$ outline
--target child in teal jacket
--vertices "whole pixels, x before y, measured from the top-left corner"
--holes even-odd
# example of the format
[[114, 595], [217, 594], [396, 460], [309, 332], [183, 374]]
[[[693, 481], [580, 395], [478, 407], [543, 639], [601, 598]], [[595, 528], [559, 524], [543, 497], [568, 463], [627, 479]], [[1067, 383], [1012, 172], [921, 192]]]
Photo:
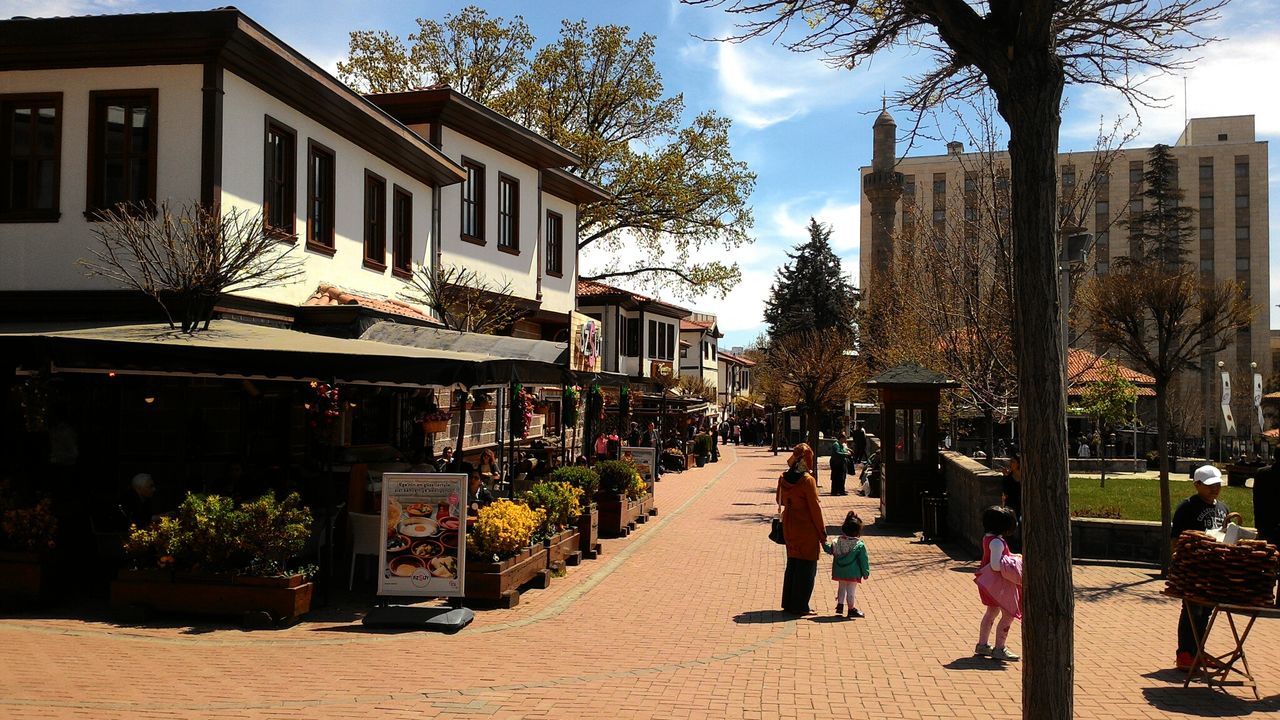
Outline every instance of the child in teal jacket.
[[823, 543], [823, 549], [833, 556], [832, 578], [838, 582], [836, 601], [836, 615], [844, 614], [846, 600], [849, 618], [865, 618], [864, 613], [854, 606], [856, 588], [864, 579], [869, 577], [869, 561], [865, 545], [860, 538], [863, 527], [863, 522], [854, 511], [850, 511], [841, 527], [842, 534], [835, 542]]

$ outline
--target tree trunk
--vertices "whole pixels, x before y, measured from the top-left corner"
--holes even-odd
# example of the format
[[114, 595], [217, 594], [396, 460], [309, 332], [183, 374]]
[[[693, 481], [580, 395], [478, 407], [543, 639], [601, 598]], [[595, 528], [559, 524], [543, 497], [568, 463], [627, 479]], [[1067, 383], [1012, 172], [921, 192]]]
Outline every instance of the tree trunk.
[[1011, 173], [1014, 247], [1014, 339], [1018, 370], [1025, 529], [1024, 619], [1023, 718], [1038, 720], [1069, 720], [1073, 714], [1073, 593], [1070, 541], [1069, 493], [1067, 480], [1065, 363], [1058, 327], [1063, 309], [1059, 304], [1057, 275], [1056, 207], [1057, 148], [1063, 73], [1059, 60], [1047, 51], [1042, 54], [1012, 46], [1009, 54], [1028, 53], [1011, 63], [1008, 83], [998, 95], [1000, 112], [1008, 124]]
[[[1157, 453], [1159, 464], [1159, 476], [1162, 538], [1171, 537], [1171, 492], [1169, 476], [1168, 434], [1169, 414], [1167, 403], [1168, 382], [1157, 380], [1155, 386], [1157, 410]], [[1163, 542], [1160, 545], [1160, 560], [1162, 572], [1168, 572], [1172, 551], [1171, 543]]]
[[1100, 462], [1100, 487], [1105, 489], [1107, 463], [1106, 465], [1106, 435], [1100, 431], [1106, 427], [1097, 422], [1098, 433], [1100, 440], [1099, 444], [1098, 455]]

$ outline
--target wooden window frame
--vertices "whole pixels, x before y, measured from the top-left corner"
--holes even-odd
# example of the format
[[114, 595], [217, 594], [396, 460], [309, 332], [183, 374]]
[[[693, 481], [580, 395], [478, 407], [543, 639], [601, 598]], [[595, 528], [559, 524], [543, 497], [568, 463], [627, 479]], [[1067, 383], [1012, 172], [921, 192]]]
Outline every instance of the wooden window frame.
[[[520, 214], [520, 203], [519, 199], [520, 183], [518, 179], [505, 173], [498, 172], [498, 227], [497, 248], [501, 251], [509, 254], [520, 255], [520, 234], [519, 230]], [[503, 192], [506, 187], [510, 188], [509, 207], [504, 213], [503, 202]], [[509, 224], [509, 237], [504, 240], [503, 234], [504, 220], [504, 214]]]
[[[562, 278], [564, 265], [563, 258], [564, 243], [563, 216], [559, 213], [547, 211], [546, 225], [547, 229], [546, 248], [547, 253], [546, 274], [551, 277]], [[553, 223], [556, 231], [553, 238]]]
[[[296, 241], [297, 213], [297, 131], [269, 115], [264, 115], [264, 123], [263, 150], [264, 154], [263, 171], [263, 196], [262, 209], [264, 229], [282, 242], [292, 243]], [[283, 138], [286, 144], [282, 171], [279, 182], [283, 187], [282, 203], [284, 207], [283, 224], [277, 225], [272, 223], [273, 205], [269, 203], [273, 195], [273, 184], [277, 181], [272, 177], [273, 163], [272, 145], [269, 140], [273, 132]]]
[[[387, 268], [386, 262], [387, 208], [386, 179], [366, 168], [364, 175], [363, 193], [364, 199], [363, 226], [363, 267], [383, 273]], [[372, 186], [379, 189], [377, 202], [370, 203], [370, 190]]]
[[[11, 111], [20, 108], [29, 108], [37, 110], [49, 107], [54, 109], [54, 133], [52, 206], [48, 208], [11, 209], [0, 211], [0, 223], [27, 223], [58, 222], [60, 218], [60, 206], [62, 143], [63, 93], [58, 92], [42, 93], [22, 93], [0, 94], [0, 137], [4, 138], [0, 148], [0, 168], [7, 169], [12, 159], [9, 137]], [[8, 194], [7, 182], [4, 177], [4, 173], [0, 173], [0, 197]], [[29, 188], [29, 197], [38, 191], [33, 182]], [[27, 173], [34, 175], [37, 166], [34, 162]], [[27, 157], [43, 159], [33, 152]]]
[[[336, 154], [331, 148], [308, 138], [307, 173], [307, 211], [306, 248], [331, 257], [336, 253], [335, 238], [336, 168]], [[329, 161], [326, 186], [328, 190], [327, 197], [321, 198], [323, 216], [321, 220], [325, 237], [317, 238], [315, 210], [316, 176], [315, 158], [325, 156]]]
[[159, 153], [158, 138], [159, 115], [158, 102], [159, 88], [141, 88], [97, 91], [90, 91], [89, 109], [85, 217], [92, 221], [101, 221], [101, 212], [113, 209], [106, 204], [103, 195], [105, 190], [101, 167], [105, 150], [105, 108], [114, 102], [145, 99], [149, 107], [151, 120], [148, 140], [151, 147], [147, 167], [149, 196], [126, 208], [145, 216], [154, 215], [158, 190], [157, 161]]
[[[464, 241], [483, 246], [487, 244], [485, 237], [485, 214], [486, 170], [485, 165], [463, 155], [460, 163], [463, 168], [469, 172], [473, 170], [477, 172], [474, 197], [469, 201], [466, 194], [468, 181], [464, 180], [460, 192], [461, 197], [460, 208], [460, 237]], [[475, 218], [475, 234], [467, 232], [466, 223], [468, 205], [473, 206]]]
[[[392, 221], [391, 237], [392, 251], [392, 271], [394, 276], [407, 279], [412, 277], [413, 221], [413, 194], [397, 184], [393, 186], [391, 207]], [[401, 211], [401, 202], [407, 203], [404, 214]]]

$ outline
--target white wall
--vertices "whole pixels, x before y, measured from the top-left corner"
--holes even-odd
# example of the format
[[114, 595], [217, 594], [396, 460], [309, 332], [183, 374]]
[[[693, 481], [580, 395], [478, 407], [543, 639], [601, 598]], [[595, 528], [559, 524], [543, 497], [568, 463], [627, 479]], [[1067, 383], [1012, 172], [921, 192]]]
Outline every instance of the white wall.
[[[446, 126], [441, 134], [443, 154], [461, 164], [463, 156], [485, 166], [484, 233], [485, 246], [461, 240], [461, 184], [446, 187], [441, 190], [441, 240], [442, 260], [445, 265], [459, 265], [475, 270], [498, 287], [510, 280], [512, 293], [517, 297], [536, 299], [538, 265], [543, 257], [538, 248], [542, 242], [538, 208], [538, 170]], [[519, 181], [519, 255], [514, 255], [498, 250], [498, 201], [499, 171]], [[566, 245], [576, 218], [573, 214], [562, 213], [565, 217]], [[429, 137], [429, 127], [424, 124], [409, 126], [424, 137]], [[573, 309], [573, 304], [558, 296], [565, 313]], [[566, 254], [566, 271], [570, 269]]]
[[[430, 186], [415, 179], [229, 71], [224, 79], [223, 164], [223, 208], [237, 207], [260, 213], [263, 196], [265, 121], [267, 114], [296, 131], [296, 244], [291, 251], [304, 258], [306, 274], [292, 284], [245, 292], [246, 296], [294, 305], [303, 303], [322, 281], [348, 290], [396, 298], [409, 287], [408, 281], [392, 275], [392, 203], [396, 184], [413, 194], [413, 240], [412, 261], [415, 269], [426, 262], [430, 244], [432, 195]], [[307, 139], [313, 139], [335, 151], [335, 250], [333, 257], [306, 248]], [[363, 266], [364, 181], [366, 168], [386, 179], [386, 270], [378, 271]]]
[[117, 288], [116, 284], [99, 277], [87, 277], [75, 261], [89, 256], [89, 249], [97, 244], [92, 232], [94, 225], [85, 219], [87, 182], [89, 93], [102, 90], [158, 89], [157, 166], [156, 200], [178, 205], [199, 200], [202, 67], [193, 65], [0, 72], [0, 93], [62, 92], [61, 146], [59, 204], [61, 216], [57, 223], [0, 223], [0, 246], [5, 251], [0, 266], [0, 290], [92, 290]]
[[[542, 283], [542, 309], [559, 313], [568, 313], [576, 308], [577, 253], [576, 241], [577, 206], [573, 203], [543, 192], [543, 217], [549, 211], [561, 214], [563, 224], [563, 277], [559, 278], [546, 275], [546, 256], [545, 237], [540, 237], [541, 249], [538, 254], [543, 274]], [[545, 235], [545, 220], [542, 234]], [[476, 250], [483, 249], [473, 245]], [[460, 211], [455, 214], [456, 220]]]

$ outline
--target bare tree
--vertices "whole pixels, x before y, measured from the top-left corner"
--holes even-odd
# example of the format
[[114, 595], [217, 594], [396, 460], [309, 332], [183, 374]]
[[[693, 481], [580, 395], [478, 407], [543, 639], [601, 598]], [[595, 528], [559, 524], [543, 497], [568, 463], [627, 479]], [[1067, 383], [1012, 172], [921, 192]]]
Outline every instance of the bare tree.
[[860, 368], [846, 352], [853, 347], [850, 333], [829, 329], [798, 331], [773, 340], [757, 370], [756, 377], [765, 376], [765, 387], [776, 386], [790, 393], [804, 409], [810, 445], [816, 445], [818, 438], [818, 418], [822, 409], [834, 403], [841, 403], [848, 397], [862, 377]]
[[707, 380], [699, 375], [680, 375], [677, 385], [682, 392], [688, 396], [701, 398], [708, 402], [715, 403], [717, 392], [716, 384]]
[[735, 40], [778, 36], [792, 50], [826, 52], [834, 65], [851, 68], [894, 46], [908, 46], [933, 54], [934, 65], [915, 77], [895, 99], [910, 109], [921, 112], [948, 101], [967, 101], [990, 91], [1009, 130], [1010, 184], [1018, 189], [1012, 203], [1015, 314], [1014, 335], [1020, 392], [1027, 551], [1036, 560], [1026, 566], [1026, 621], [1024, 627], [1023, 716], [1037, 720], [1065, 720], [1073, 715], [1073, 604], [1063, 368], [1065, 361], [1055, 330], [1059, 302], [1056, 277], [1056, 183], [1044, 182], [1056, 174], [1060, 111], [1065, 83], [1093, 84], [1117, 90], [1134, 106], [1157, 102], [1136, 79], [1141, 72], [1180, 70], [1192, 61], [1183, 52], [1206, 45], [1211, 39], [1197, 32], [1198, 24], [1215, 19], [1226, 0], [1171, 0], [1165, 1], [1061, 0], [912, 0], [908, 2], [859, 2], [855, 0], [683, 0], [687, 3], [720, 6], [748, 18]]
[[90, 251], [92, 258], [77, 261], [89, 275], [104, 277], [154, 298], [164, 311], [171, 328], [178, 324], [183, 332], [192, 333], [209, 327], [215, 305], [222, 293], [266, 288], [292, 282], [303, 273], [303, 263], [282, 234], [265, 226], [261, 214], [238, 209], [220, 213], [197, 203], [185, 205], [176, 213], [164, 202], [153, 213], [123, 206], [101, 212], [92, 230], [99, 243]]
[[509, 327], [516, 321], [529, 314], [529, 309], [512, 294], [512, 283], [508, 280], [498, 286], [476, 271], [458, 266], [443, 266], [433, 272], [431, 267], [425, 265], [418, 268], [412, 279], [412, 291], [401, 293], [401, 298], [427, 306], [448, 329], [483, 334], [494, 334]]

